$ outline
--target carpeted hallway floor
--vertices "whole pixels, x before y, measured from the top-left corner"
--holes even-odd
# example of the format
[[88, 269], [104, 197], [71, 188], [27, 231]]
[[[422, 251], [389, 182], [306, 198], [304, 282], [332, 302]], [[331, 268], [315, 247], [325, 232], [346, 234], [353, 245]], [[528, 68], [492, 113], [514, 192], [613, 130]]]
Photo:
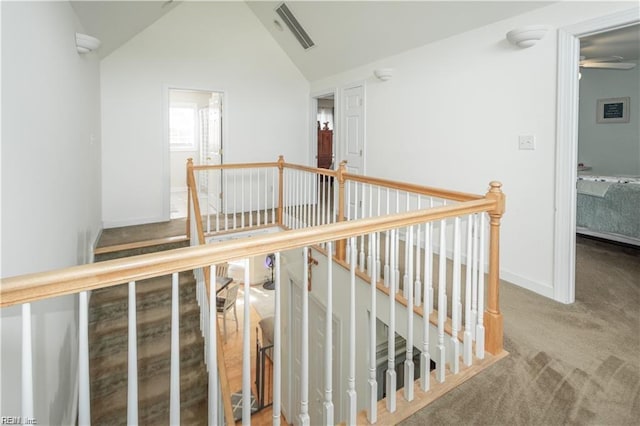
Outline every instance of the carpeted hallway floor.
[[504, 282], [501, 288], [501, 303], [505, 324], [505, 347], [510, 356], [438, 400], [402, 423], [402, 425], [554, 425], [574, 424], [615, 425], [637, 425], [640, 421], [640, 250], [579, 237], [577, 249], [576, 302], [571, 305], [560, 304]]

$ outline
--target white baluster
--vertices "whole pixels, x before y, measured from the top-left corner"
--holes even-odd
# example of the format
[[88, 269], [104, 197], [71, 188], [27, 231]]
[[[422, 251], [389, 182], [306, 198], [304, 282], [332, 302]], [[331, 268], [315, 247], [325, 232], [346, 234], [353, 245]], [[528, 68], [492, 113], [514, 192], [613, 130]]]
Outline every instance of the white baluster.
[[138, 425], [138, 385], [137, 362], [137, 331], [136, 308], [136, 284], [132, 280], [128, 287], [128, 386], [127, 425]]
[[456, 375], [459, 371], [459, 342], [458, 338], [460, 310], [460, 293], [461, 279], [460, 275], [461, 261], [461, 247], [460, 224], [460, 218], [455, 216], [454, 223], [454, 235], [453, 248], [454, 252], [453, 265], [452, 290], [452, 329], [451, 344], [452, 348], [450, 369]]
[[[421, 270], [421, 228], [419, 225], [416, 230], [416, 240], [415, 269], [414, 298], [414, 302], [416, 306], [421, 306], [422, 293]], [[418, 196], [417, 209], [420, 210], [420, 196]]]
[[282, 372], [281, 361], [281, 307], [280, 296], [281, 292], [280, 269], [280, 252], [275, 252], [275, 258], [274, 275], [275, 281], [275, 310], [273, 350], [274, 356], [273, 394], [273, 405], [272, 409], [273, 419], [273, 426], [280, 426], [281, 400], [281, 376]]
[[427, 275], [427, 264], [426, 260], [427, 250], [427, 244], [431, 244], [428, 238], [430, 223], [425, 224], [425, 225], [425, 277], [423, 285], [424, 285], [425, 302], [423, 305], [423, 311], [422, 324], [423, 328], [422, 349], [420, 360], [421, 384], [421, 390], [426, 392], [430, 387], [430, 358], [429, 337], [430, 325], [429, 318], [428, 295], [429, 291], [428, 286], [431, 278]]
[[476, 327], [478, 311], [477, 312], [478, 290], [477, 286], [478, 284], [478, 261], [477, 263], [478, 255], [478, 227], [477, 214], [473, 214], [473, 230], [472, 263], [472, 294], [471, 317], [471, 321], [472, 325], [471, 330], [473, 340], [476, 340]]
[[179, 316], [179, 273], [172, 273], [172, 298], [171, 321], [171, 365], [170, 370], [171, 374], [170, 381], [170, 425], [180, 425], [180, 354], [179, 329], [180, 325]]
[[237, 226], [237, 217], [238, 213], [237, 206], [237, 195], [238, 191], [237, 180], [236, 175], [237, 177], [237, 171], [233, 169], [233, 224], [233, 229], [235, 230]]
[[440, 235], [439, 258], [439, 272], [438, 295], [438, 350], [436, 366], [436, 376], [438, 381], [442, 383], [445, 379], [445, 365], [446, 361], [445, 354], [444, 338], [447, 300], [446, 293], [446, 241], [445, 237], [446, 227], [446, 220], [440, 220]]
[[[272, 169], [272, 185], [271, 189], [272, 195], [272, 207], [271, 211], [272, 215], [272, 223], [276, 225], [276, 210], [277, 206], [276, 199], [276, 192], [279, 192], [279, 183], [276, 177], [277, 173], [276, 174], [276, 169]], [[283, 196], [284, 198], [284, 193]]]
[[[387, 230], [385, 234], [385, 254], [384, 277], [384, 283], [385, 287], [389, 287], [390, 283], [390, 269], [389, 265], [390, 261], [389, 249], [390, 243], [390, 231]], [[390, 191], [387, 187], [386, 194], [386, 214], [388, 215], [390, 212]]]
[[[393, 273], [389, 280], [389, 317], [387, 366], [386, 375], [386, 410], [392, 413], [396, 411], [396, 394], [397, 380], [395, 368], [395, 336], [396, 332], [395, 319], [395, 298], [397, 281]], [[391, 270], [395, 270], [396, 254], [396, 238], [395, 240], [396, 229], [390, 230], [390, 254]]]
[[[242, 378], [243, 382], [242, 391], [242, 401], [243, 405], [242, 414], [242, 421], [243, 425], [249, 425], [251, 422], [251, 365], [250, 329], [251, 325], [250, 306], [251, 301], [250, 296], [250, 268], [249, 259], [247, 258], [244, 263], [244, 305], [243, 328], [243, 369]], [[212, 297], [212, 304], [216, 301]]]
[[[242, 170], [241, 173], [241, 228], [244, 229], [245, 227], [245, 199], [247, 195], [245, 191], [245, 184], [246, 170]], [[251, 185], [249, 181], [249, 186]]]
[[260, 186], [261, 180], [260, 182], [261, 169], [256, 169], [257, 174], [256, 191], [256, 226], [260, 226], [261, 224], [261, 209], [260, 204], [261, 184]]
[[325, 206], [326, 222], [324, 223], [331, 223], [331, 210], [330, 206], [329, 189], [328, 181], [326, 181], [325, 184], [325, 190], [324, 192], [326, 193], [325, 197], [325, 201], [326, 208]]
[[355, 312], [356, 308], [355, 275], [356, 267], [355, 242], [355, 238], [352, 236], [350, 245], [352, 252], [350, 258], [350, 298], [349, 321], [349, 373], [347, 383], [347, 424], [350, 426], [356, 426], [357, 410], [357, 396], [355, 388], [356, 352], [356, 325]]
[[[351, 220], [351, 207], [350, 200], [351, 186], [351, 182], [347, 181], [345, 184], [346, 200], [346, 212], [347, 220]], [[347, 240], [345, 257], [346, 263], [352, 264], [350, 256], [352, 255], [352, 244], [357, 244], [357, 239], [348, 238]], [[353, 254], [356, 251], [354, 246]]]
[[[395, 268], [393, 272], [395, 276], [395, 284], [396, 282], [395, 290], [398, 294], [400, 290], [400, 278], [399, 263], [400, 233], [398, 229], [395, 236], [396, 255]], [[400, 194], [399, 190], [396, 190], [396, 208], [395, 213], [400, 213]]]
[[78, 425], [90, 425], [91, 421], [90, 408], [90, 381], [89, 358], [88, 329], [88, 295], [86, 291], [79, 293], [79, 392], [78, 415]]
[[466, 251], [465, 286], [465, 328], [463, 344], [463, 361], [465, 365], [470, 366], [472, 362], [472, 333], [471, 308], [472, 266], [472, 234], [473, 230], [472, 221], [473, 216], [469, 215], [467, 217], [467, 236]]
[[[429, 314], [433, 313], [434, 305], [433, 273], [433, 222], [428, 222], [425, 227], [425, 252], [424, 256], [425, 260], [425, 303], [427, 306], [426, 310]], [[430, 197], [430, 208], [433, 208], [433, 201]]]
[[308, 173], [303, 173], [302, 175], [303, 197], [302, 224], [303, 227], [309, 227], [308, 216], [308, 192], [307, 194], [308, 188]]
[[251, 227], [253, 226], [253, 188], [253, 175], [253, 169], [248, 169], [247, 171], [249, 183], [249, 215], [248, 226]]
[[207, 233], [211, 233], [211, 219], [210, 221], [211, 214], [210, 210], [211, 200], [211, 183], [210, 178], [209, 180], [210, 175], [209, 171], [201, 171], [201, 174], [204, 174], [204, 179], [203, 179], [206, 183], [206, 205], [207, 227]]
[[[382, 278], [382, 274], [381, 259], [380, 255], [381, 251], [381, 241], [380, 234], [378, 234], [378, 242], [379, 246], [376, 252], [376, 269], [377, 273], [376, 282], [380, 282]], [[377, 191], [377, 217], [381, 217], [381, 188], [382, 187], [378, 186]]]
[[332, 359], [332, 348], [333, 344], [332, 325], [332, 298], [333, 276], [332, 269], [333, 261], [330, 253], [332, 253], [332, 242], [327, 242], [327, 296], [325, 322], [325, 343], [324, 347], [325, 351], [324, 358], [325, 387], [323, 409], [323, 424], [328, 426], [334, 424], [334, 408], [332, 400], [332, 374], [333, 370]]
[[409, 246], [407, 267], [408, 271], [407, 290], [407, 327], [406, 350], [406, 356], [404, 364], [404, 399], [410, 402], [414, 399], [414, 373], [413, 350], [413, 290], [412, 286], [413, 280], [413, 264], [414, 260], [413, 255], [413, 225], [408, 230], [408, 238], [407, 245]]
[[205, 340], [208, 346], [207, 357], [208, 372], [209, 376], [208, 385], [208, 415], [209, 425], [215, 425], [218, 418], [219, 404], [218, 406], [219, 394], [219, 382], [217, 360], [217, 316], [216, 287], [216, 266], [214, 265], [209, 268], [210, 295], [207, 296], [208, 304], [207, 338]]
[[[413, 250], [412, 246], [408, 243], [409, 237], [407, 234], [408, 230], [405, 233], [405, 261], [403, 279], [403, 298], [408, 299], [409, 288], [413, 286], [413, 284], [409, 278], [409, 263], [408, 265], [409, 253]], [[405, 211], [410, 211], [410, 194], [406, 192], [406, 202]]]
[[300, 409], [298, 421], [301, 426], [309, 426], [310, 420], [308, 412], [309, 380], [308, 362], [309, 358], [308, 352], [309, 346], [308, 333], [309, 335], [308, 310], [308, 285], [309, 273], [307, 261], [309, 252], [309, 248], [304, 246], [303, 253], [303, 270], [302, 295], [302, 310], [301, 339], [301, 382]]
[[22, 418], [34, 419], [33, 382], [32, 346], [31, 313], [31, 303], [24, 303], [22, 306], [22, 361], [21, 367], [22, 373], [22, 387], [21, 391], [22, 397]]
[[[372, 242], [370, 238], [368, 241], [367, 265], [367, 272], [370, 276], [371, 275], [372, 267], [373, 260], [374, 258], [372, 254], [372, 248], [371, 246]], [[368, 185], [369, 187], [368, 207], [369, 207], [368, 217], [372, 217], [372, 185]]]
[[225, 231], [228, 230], [228, 200], [227, 193], [228, 187], [227, 176], [227, 172], [221, 169], [222, 187], [221, 207], [220, 210], [224, 217], [224, 227]]
[[[376, 423], [377, 419], [377, 399], [376, 362], [377, 344], [376, 340], [377, 318], [376, 299], [377, 293], [377, 289], [375, 281], [375, 264], [372, 268], [370, 287], [371, 291], [370, 331], [369, 378], [368, 382], [369, 386], [367, 417], [369, 423]], [[375, 234], [373, 233], [369, 235], [369, 239], [373, 239], [372, 247], [375, 249]]]
[[476, 356], [480, 359], [484, 359], [484, 342], [485, 332], [483, 323], [484, 305], [484, 263], [486, 246], [485, 245], [485, 213], [480, 213], [480, 223], [479, 227], [480, 235], [479, 245], [478, 276], [478, 307], [477, 316], [476, 339]]

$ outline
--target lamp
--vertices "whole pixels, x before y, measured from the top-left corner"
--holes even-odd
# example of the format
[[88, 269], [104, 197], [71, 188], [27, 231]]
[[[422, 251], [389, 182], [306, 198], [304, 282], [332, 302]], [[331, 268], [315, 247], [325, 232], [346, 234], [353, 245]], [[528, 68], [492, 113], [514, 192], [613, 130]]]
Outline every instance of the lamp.
[[392, 77], [393, 73], [393, 68], [381, 68], [374, 70], [374, 73], [375, 77], [382, 81], [386, 81], [388, 80]]
[[538, 40], [542, 39], [547, 32], [549, 27], [545, 25], [532, 25], [519, 28], [509, 31], [506, 35], [507, 40], [518, 47], [525, 48], [530, 47], [536, 44]]
[[87, 53], [92, 51], [96, 49], [100, 46], [101, 42], [100, 40], [94, 37], [84, 34], [80, 33], [76, 33], [76, 45], [78, 53]]

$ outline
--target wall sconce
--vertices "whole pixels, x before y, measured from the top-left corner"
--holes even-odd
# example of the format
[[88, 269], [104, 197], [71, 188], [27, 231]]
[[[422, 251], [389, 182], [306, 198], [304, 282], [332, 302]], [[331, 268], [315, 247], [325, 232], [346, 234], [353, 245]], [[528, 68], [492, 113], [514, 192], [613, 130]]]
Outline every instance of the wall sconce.
[[544, 25], [530, 25], [509, 31], [506, 35], [507, 40], [518, 47], [525, 48], [530, 47], [536, 44], [538, 40], [542, 39], [549, 29], [549, 27]]
[[382, 68], [374, 70], [374, 73], [375, 77], [382, 81], [386, 81], [390, 79], [393, 75], [393, 71], [395, 71], [391, 68]]
[[78, 53], [87, 53], [92, 51], [96, 49], [100, 46], [101, 42], [100, 40], [94, 37], [84, 34], [76, 33], [76, 44]]

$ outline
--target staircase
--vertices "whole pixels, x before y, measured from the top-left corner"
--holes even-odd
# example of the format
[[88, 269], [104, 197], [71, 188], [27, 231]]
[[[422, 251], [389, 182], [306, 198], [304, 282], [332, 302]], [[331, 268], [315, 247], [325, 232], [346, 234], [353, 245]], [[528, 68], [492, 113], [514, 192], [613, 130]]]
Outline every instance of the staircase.
[[[128, 284], [93, 291], [90, 299], [89, 330], [91, 401], [91, 419], [93, 424], [108, 425], [125, 425], [127, 420], [127, 393], [128, 365], [127, 360], [128, 330]], [[139, 424], [169, 424], [171, 315], [171, 275], [136, 282], [138, 372]], [[179, 274], [180, 302], [180, 324], [181, 424], [207, 424], [207, 396], [208, 378], [204, 362], [204, 345], [199, 326], [199, 310], [196, 300], [196, 283], [190, 271]], [[106, 260], [171, 249], [186, 246], [187, 242], [175, 242], [139, 248], [128, 249], [97, 255], [96, 261]]]

